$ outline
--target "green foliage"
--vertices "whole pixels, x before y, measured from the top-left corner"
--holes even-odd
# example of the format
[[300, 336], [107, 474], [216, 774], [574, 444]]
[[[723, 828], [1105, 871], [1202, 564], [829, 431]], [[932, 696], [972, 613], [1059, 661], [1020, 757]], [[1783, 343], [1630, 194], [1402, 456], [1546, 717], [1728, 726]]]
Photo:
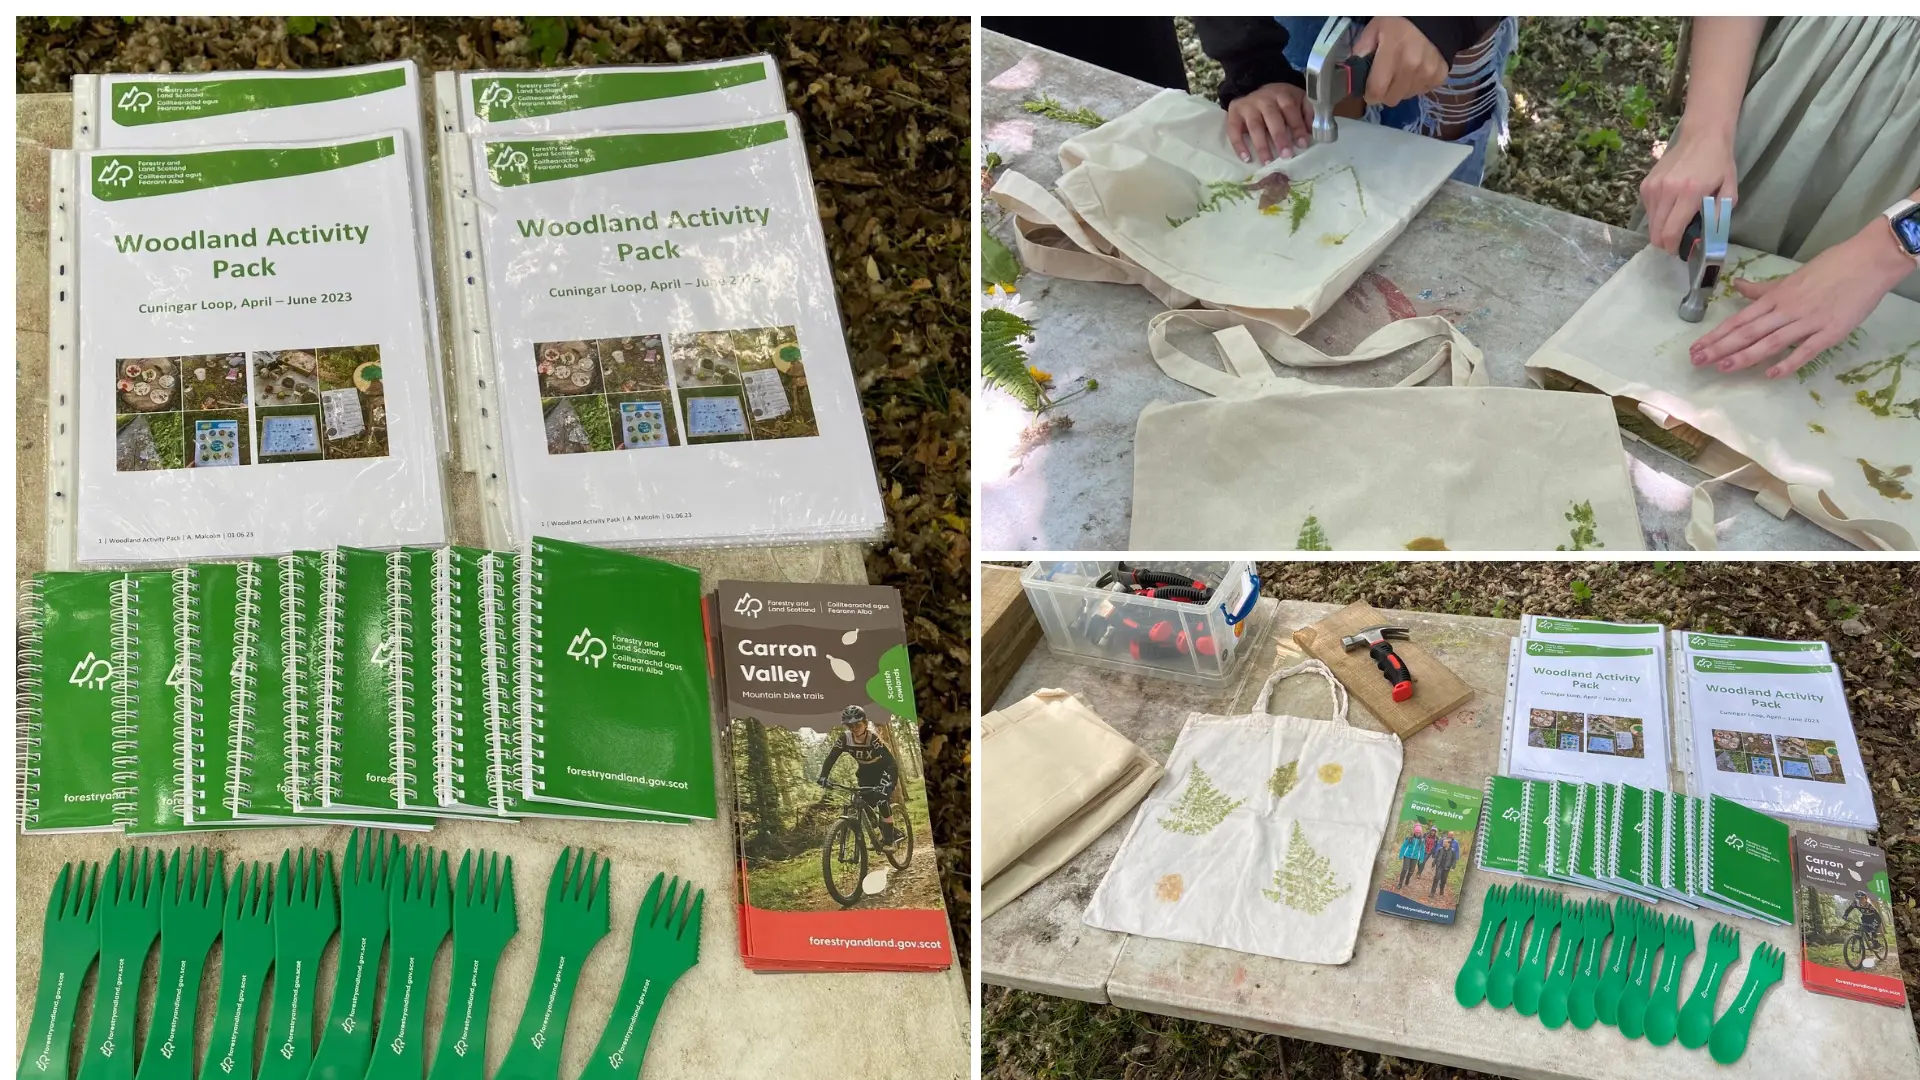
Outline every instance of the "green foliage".
[[81, 21], [79, 17], [56, 17], [50, 16], [45, 18], [49, 29], [56, 31], [64, 31], [72, 29]]
[[172, 414], [153, 414], [148, 423], [155, 445], [157, 457], [165, 469], [185, 468], [187, 461], [184, 421]]
[[1659, 560], [1652, 563], [1653, 570], [1656, 575], [1677, 586], [1684, 584], [1686, 579], [1686, 564], [1682, 562]]
[[554, 16], [527, 17], [524, 21], [529, 46], [537, 51], [542, 66], [551, 65], [566, 51], [570, 32], [565, 18]]
[[[1796, 376], [1803, 384], [1820, 373], [1845, 351], [1858, 348], [1862, 338], [1860, 329], [1855, 328], [1839, 343], [1822, 351], [1796, 370]], [[1814, 400], [1819, 401], [1816, 391]]]
[[1617, 130], [1610, 128], [1590, 129], [1578, 138], [1577, 143], [1581, 148], [1594, 152], [1600, 161], [1604, 162], [1609, 154], [1622, 149], [1625, 143]]
[[1204, 771], [1196, 763], [1190, 771], [1188, 780], [1179, 801], [1159, 823], [1166, 830], [1192, 836], [1204, 835], [1210, 832], [1245, 800], [1232, 800], [1216, 788]]
[[1211, 212], [1231, 203], [1248, 200], [1254, 197], [1255, 187], [1249, 183], [1237, 181], [1211, 181], [1206, 184], [1206, 196], [1198, 205], [1196, 213], [1204, 213]]
[[1352, 884], [1340, 885], [1336, 880], [1329, 859], [1314, 850], [1307, 840], [1299, 823], [1296, 819], [1291, 824], [1287, 854], [1283, 866], [1274, 873], [1273, 881], [1275, 888], [1261, 891], [1268, 900], [1311, 914], [1319, 914], [1334, 900], [1351, 891]]
[[989, 151], [986, 155], [984, 162], [984, 166], [990, 171], [1000, 168], [1004, 163], [1000, 154], [996, 151]]
[[1856, 391], [1855, 401], [1876, 416], [1883, 417], [1901, 416], [1920, 420], [1920, 394], [1907, 401], [1896, 400], [1903, 374], [1910, 362], [1908, 358], [1920, 349], [1920, 340], [1908, 345], [1903, 351], [1876, 361], [1872, 361], [1836, 375], [1836, 381], [1849, 385], [1862, 385], [1880, 377], [1887, 380], [1885, 385], [1871, 392], [1864, 388]]
[[1627, 120], [1634, 129], [1645, 129], [1653, 114], [1657, 105], [1643, 84], [1637, 83], [1630, 87], [1622, 101], [1622, 109]]
[[1592, 590], [1584, 580], [1576, 579], [1570, 583], [1570, 593], [1577, 604], [1584, 605], [1590, 602], [1593, 596]]
[[1566, 551], [1581, 551], [1606, 547], [1604, 543], [1597, 540], [1594, 515], [1590, 501], [1576, 504], [1564, 515], [1564, 519], [1572, 523], [1570, 531], [1570, 545], [1558, 545], [1555, 550]]
[[1037, 412], [1044, 408], [1046, 395], [1028, 368], [1028, 358], [1020, 339], [1033, 337], [1032, 323], [1001, 309], [985, 308], [981, 310], [982, 376], [987, 383], [1014, 397], [1030, 410]]
[[1599, 16], [1587, 16], [1583, 22], [1583, 29], [1589, 34], [1603, 35], [1607, 29], [1607, 19]]
[[1834, 598], [1827, 598], [1825, 606], [1829, 618], [1839, 621], [1843, 621], [1855, 618], [1863, 611], [1860, 605]]
[[981, 231], [982, 256], [981, 261], [983, 284], [1012, 286], [1023, 270], [1011, 249], [991, 233]]
[[1497, 619], [1502, 619], [1506, 618], [1506, 612], [1507, 602], [1505, 596], [1496, 598], [1492, 608], [1491, 617]]
[[331, 25], [333, 17], [327, 16], [288, 16], [285, 20], [285, 29], [290, 36], [305, 37], [313, 35], [320, 27]]
[[1304, 551], [1326, 551], [1332, 549], [1324, 530], [1314, 515], [1309, 514], [1299, 530], [1296, 541], [1296, 549]]
[[1092, 129], [1100, 126], [1106, 121], [1089, 108], [1069, 109], [1049, 95], [1042, 95], [1038, 98], [1025, 101], [1022, 106], [1027, 112], [1058, 121], [1080, 125]]
[[1276, 799], [1284, 797], [1296, 785], [1298, 778], [1298, 758], [1276, 767], [1269, 781], [1270, 792]]

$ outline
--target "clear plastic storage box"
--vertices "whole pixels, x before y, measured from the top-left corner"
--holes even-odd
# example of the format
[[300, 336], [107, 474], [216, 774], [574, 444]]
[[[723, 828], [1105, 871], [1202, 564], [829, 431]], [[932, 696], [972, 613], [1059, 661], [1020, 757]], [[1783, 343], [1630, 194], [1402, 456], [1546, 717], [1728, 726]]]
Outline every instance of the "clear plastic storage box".
[[[1252, 567], [1249, 562], [1032, 562], [1021, 575], [1025, 593], [1055, 655], [1075, 662], [1213, 687], [1223, 686], [1238, 673], [1263, 631], [1272, 606], [1257, 607], [1257, 587], [1249, 585]], [[1124, 567], [1151, 570], [1205, 583], [1212, 591], [1204, 603], [1125, 593], [1109, 583]]]

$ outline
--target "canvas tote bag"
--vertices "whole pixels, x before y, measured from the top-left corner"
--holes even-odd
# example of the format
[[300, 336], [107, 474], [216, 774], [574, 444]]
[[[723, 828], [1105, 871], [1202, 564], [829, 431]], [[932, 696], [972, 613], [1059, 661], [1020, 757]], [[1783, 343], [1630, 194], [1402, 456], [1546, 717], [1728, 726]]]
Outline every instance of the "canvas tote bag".
[[[1284, 959], [1339, 965], [1350, 959], [1402, 765], [1402, 745], [1396, 735], [1349, 726], [1345, 690], [1317, 659], [1277, 671], [1267, 682], [1249, 715], [1190, 714], [1172, 751], [1164, 779], [1150, 792], [1083, 918], [1088, 925], [1119, 932], [1215, 946]], [[1325, 677], [1334, 695], [1331, 721], [1267, 714], [1274, 684], [1301, 671]]]
[[1867, 549], [1914, 550], [1920, 533], [1920, 387], [1920, 304], [1895, 295], [1884, 298], [1853, 336], [1783, 380], [1766, 379], [1763, 366], [1732, 374], [1690, 364], [1689, 346], [1749, 303], [1726, 283], [1733, 275], [1759, 280], [1786, 275], [1799, 263], [1735, 246], [1721, 284], [1701, 323], [1682, 322], [1675, 310], [1686, 288], [1684, 264], [1661, 250], [1645, 248], [1624, 266], [1527, 362], [1529, 376], [1543, 384], [1556, 373], [1628, 402], [1664, 430], [1690, 428], [1686, 442], [1700, 446], [1692, 463], [1713, 478], [1695, 489], [1688, 540], [1695, 549], [1716, 549], [1711, 485], [1727, 481], [1756, 492], [1756, 501], [1778, 517], [1797, 512], [1848, 541]]
[[977, 752], [982, 811], [977, 830], [982, 850], [982, 917], [987, 918], [1060, 867], [1132, 811], [1164, 772], [1146, 752], [1118, 732], [1072, 694], [1060, 689], [1042, 689], [1004, 709], [982, 716]]
[[[1624, 448], [1610, 402], [1598, 396], [1489, 385], [1480, 351], [1438, 315], [1402, 320], [1382, 327], [1346, 356], [1327, 357], [1294, 338], [1226, 312], [1173, 311], [1154, 317], [1149, 334], [1154, 359], [1168, 375], [1213, 396], [1205, 400], [1147, 405], [1137, 420], [1130, 546], [1137, 550], [1252, 548], [1551, 550], [1561, 547], [1627, 551], [1644, 549]], [[1289, 366], [1322, 366], [1371, 360], [1436, 337], [1442, 339], [1440, 351], [1395, 387], [1347, 387], [1312, 384], [1274, 374], [1267, 356]], [[1216, 368], [1178, 347], [1167, 331], [1183, 323], [1210, 330], [1226, 364]], [[1426, 388], [1414, 386], [1451, 360], [1451, 386]]]
[[1011, 169], [1002, 175], [990, 194], [1015, 217], [1016, 245], [1028, 268], [1050, 276], [1143, 285], [1169, 307], [1204, 306], [1229, 309], [1294, 335], [1321, 315], [1387, 248], [1469, 152], [1465, 147], [1353, 120], [1342, 122], [1339, 140], [1260, 167], [1242, 162], [1227, 141], [1224, 110], [1204, 99], [1169, 89], [1114, 120], [1062, 144], [1058, 196]]

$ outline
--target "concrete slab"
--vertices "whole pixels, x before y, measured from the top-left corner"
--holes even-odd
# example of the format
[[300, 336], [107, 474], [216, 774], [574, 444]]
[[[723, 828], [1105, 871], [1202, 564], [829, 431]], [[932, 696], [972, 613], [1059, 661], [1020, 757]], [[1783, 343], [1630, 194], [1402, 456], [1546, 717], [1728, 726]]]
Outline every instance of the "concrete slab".
[[[1452, 997], [1452, 980], [1472, 941], [1484, 892], [1495, 876], [1470, 870], [1458, 921], [1452, 928], [1365, 912], [1353, 961], [1341, 967], [1303, 964], [1195, 945], [1110, 933], [1081, 925], [1081, 913], [1118, 849], [1130, 821], [1119, 823], [1065, 868], [982, 924], [979, 948], [983, 981], [1535, 1080], [1694, 1076], [1708, 1067], [1704, 1054], [1628, 1041], [1606, 1028], [1550, 1030], [1509, 1010], [1461, 1009]], [[1763, 1004], [1747, 1055], [1717, 1076], [1768, 1078], [1822, 1075], [1911, 1080], [1920, 1070], [1912, 1013], [1809, 993], [1800, 985], [1795, 929], [1727, 918], [1741, 933], [1745, 957], [1761, 939], [1783, 948], [1789, 956], [1785, 977]], [[1003, 706], [1045, 685], [1066, 688], [1163, 762], [1189, 711], [1235, 713], [1248, 708], [1267, 674], [1298, 659], [1290, 632], [1338, 609], [1336, 604], [1277, 602], [1275, 631], [1231, 691], [1211, 694], [1165, 680], [1124, 677], [1058, 660], [1043, 647], [1033, 652], [998, 704]], [[1415, 612], [1388, 613], [1477, 691], [1474, 700], [1408, 741], [1396, 806], [1414, 777], [1424, 776], [1478, 787], [1497, 767], [1508, 646], [1519, 622]], [[1319, 681], [1294, 679], [1275, 692], [1274, 711], [1312, 717], [1330, 713]], [[1373, 889], [1395, 863], [1389, 839], [1377, 855]], [[1378, 731], [1385, 727], [1356, 701], [1352, 722]], [[1702, 961], [1703, 948], [1689, 962], [1680, 985], [1689, 991]], [[1735, 994], [1743, 965], [1722, 989], [1722, 1007]], [[1566, 887], [1576, 897], [1602, 894]]]
[[[1093, 375], [1101, 387], [1061, 408], [1074, 423], [1022, 456], [1021, 434], [1032, 418], [1006, 394], [986, 393], [977, 404], [975, 463], [983, 493], [977, 516], [982, 550], [1125, 549], [1131, 512], [1132, 458], [1136, 419], [1148, 402], [1196, 400], [1204, 395], [1166, 376], [1153, 362], [1147, 346], [1146, 323], [1164, 307], [1139, 287], [1053, 279], [1034, 274], [1021, 279], [1021, 296], [1038, 310], [1038, 334], [1030, 356], [1064, 390]], [[1646, 241], [1643, 236], [1544, 206], [1449, 181], [1380, 260], [1304, 336], [1326, 352], [1343, 353], [1390, 320], [1443, 313], [1484, 350], [1495, 385], [1525, 385], [1524, 362]], [[1013, 168], [1050, 187], [1060, 174], [1058, 146], [1084, 128], [1026, 113], [1021, 104], [1043, 93], [1111, 119], [1154, 95], [1154, 86], [988, 31], [981, 32], [983, 144]], [[1628, 440], [1641, 523], [1649, 548], [1684, 548], [1689, 490], [1708, 476], [1659, 450]], [[1755, 506], [1749, 493], [1716, 492], [1725, 549], [1850, 550], [1850, 546], [1802, 518], [1777, 519]], [[1356, 386], [1391, 386], [1426, 358], [1410, 353], [1351, 367], [1287, 373], [1311, 381]], [[1011, 221], [989, 201], [983, 225], [1011, 245]], [[1189, 350], [1204, 356], [1212, 345], [1196, 341]]]
[[[654, 873], [677, 874], [708, 890], [701, 963], [677, 984], [661, 1015], [646, 1061], [646, 1078], [721, 1077], [838, 1080], [847, 1076], [936, 1080], [971, 1074], [970, 1002], [959, 966], [938, 974], [834, 974], [754, 975], [741, 966], [731, 888], [734, 854], [730, 809], [723, 798], [718, 821], [690, 826], [636, 826], [530, 821], [515, 825], [446, 823], [425, 840], [456, 854], [472, 846], [513, 856], [521, 930], [501, 958], [488, 1043], [488, 1072], [499, 1068], [526, 999], [538, 946], [540, 913], [548, 874], [563, 847], [580, 844], [613, 858], [612, 931], [584, 965], [562, 1058], [564, 1075], [577, 1076], [612, 1010], [640, 900]], [[16, 145], [17, 538], [16, 583], [43, 567], [47, 302], [46, 241], [47, 150], [69, 146], [70, 95], [26, 95], [18, 98]], [[41, 915], [62, 862], [108, 859], [122, 836], [19, 836], [17, 850], [16, 1037], [23, 1045], [41, 965]], [[701, 569], [708, 587], [721, 578], [867, 583], [862, 546], [837, 544], [800, 547], [663, 552], [660, 556]], [[191, 840], [225, 850], [230, 867], [238, 859], [275, 859], [289, 845], [344, 849], [347, 830], [310, 828], [222, 833]], [[448, 472], [457, 542], [481, 543], [473, 477]], [[442, 959], [435, 973], [426, 1020], [431, 1064], [447, 995], [450, 959]], [[885, 1015], [904, 1022], [858, 1024], [851, 1038], [842, 1019], [850, 1002], [883, 1003]], [[197, 1046], [203, 1047], [211, 1029], [218, 949], [203, 985]], [[322, 960], [316, 1013], [324, 1015], [331, 1002], [337, 939]], [[83, 1033], [90, 1016], [91, 990], [83, 988], [76, 1030]], [[139, 845], [171, 850], [173, 842], [142, 840]], [[152, 1000], [153, 975], [148, 972], [143, 1001]], [[144, 1015], [135, 1033], [144, 1039]]]

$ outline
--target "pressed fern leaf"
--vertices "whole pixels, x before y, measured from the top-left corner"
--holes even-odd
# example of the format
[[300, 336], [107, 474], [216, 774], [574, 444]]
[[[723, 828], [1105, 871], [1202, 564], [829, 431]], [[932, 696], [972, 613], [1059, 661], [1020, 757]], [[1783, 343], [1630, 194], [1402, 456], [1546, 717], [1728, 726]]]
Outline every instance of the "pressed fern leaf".
[[1029, 368], [1029, 360], [1020, 339], [1032, 337], [1034, 329], [1030, 322], [1002, 309], [986, 308], [981, 311], [982, 373], [985, 382], [1012, 396], [1030, 410], [1039, 411], [1045, 403], [1045, 393]]

